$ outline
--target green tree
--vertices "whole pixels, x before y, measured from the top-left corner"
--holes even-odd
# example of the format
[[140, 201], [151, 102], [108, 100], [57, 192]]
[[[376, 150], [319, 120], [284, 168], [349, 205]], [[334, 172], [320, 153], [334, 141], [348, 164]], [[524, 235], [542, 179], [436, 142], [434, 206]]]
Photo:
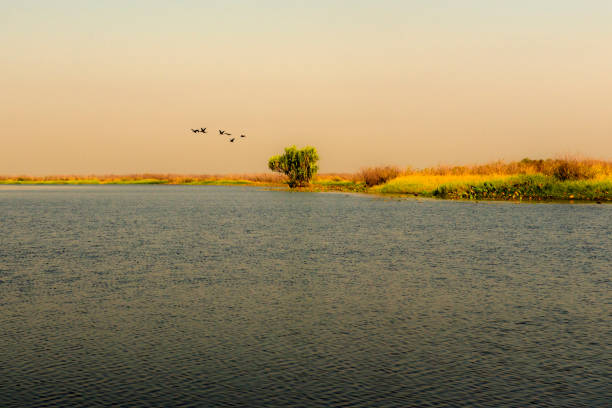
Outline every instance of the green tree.
[[289, 177], [288, 183], [291, 188], [309, 185], [308, 184], [318, 170], [317, 162], [319, 157], [314, 147], [308, 146], [302, 149], [298, 149], [294, 146], [285, 148], [284, 154], [269, 158], [268, 167], [273, 171], [283, 173]]

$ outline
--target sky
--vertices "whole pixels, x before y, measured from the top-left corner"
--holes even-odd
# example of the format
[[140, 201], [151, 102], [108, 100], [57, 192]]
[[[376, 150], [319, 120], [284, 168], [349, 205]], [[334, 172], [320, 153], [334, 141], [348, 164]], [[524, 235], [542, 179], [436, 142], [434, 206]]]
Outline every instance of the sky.
[[[291, 145], [317, 147], [321, 172], [351, 172], [367, 166], [394, 165], [420, 168], [444, 164], [467, 164], [572, 155], [611, 160], [612, 151], [612, 0], [521, 0], [376, 0], [271, 0], [176, 1], [0, 0], [0, 175], [170, 173], [211, 174], [267, 172], [267, 159]], [[247, 134], [247, 138], [230, 144], [216, 129]], [[188, 129], [204, 127], [211, 133], [195, 135]]]

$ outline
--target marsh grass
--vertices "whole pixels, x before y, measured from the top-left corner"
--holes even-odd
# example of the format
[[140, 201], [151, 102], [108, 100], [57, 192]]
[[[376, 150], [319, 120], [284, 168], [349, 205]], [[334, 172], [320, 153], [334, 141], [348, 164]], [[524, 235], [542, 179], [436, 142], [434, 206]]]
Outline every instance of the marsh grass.
[[443, 198], [460, 199], [471, 199], [516, 200], [520, 201], [525, 200], [535, 201], [548, 200], [579, 200], [608, 201], [612, 200], [612, 180], [559, 180], [554, 177], [541, 174], [512, 176], [508, 178], [484, 181], [475, 183], [442, 184], [432, 191], [432, 195]]
[[439, 175], [417, 174], [410, 174], [412, 175], [400, 176], [382, 185], [376, 187], [372, 190], [379, 193], [400, 194], [412, 194], [429, 196], [433, 196], [433, 192], [442, 185], [446, 185], [450, 188], [457, 188], [460, 186], [480, 183], [491, 179], [498, 180], [503, 180], [511, 176], [495, 175], [491, 176], [479, 175]]
[[417, 174], [446, 176], [453, 175], [457, 176], [464, 175], [513, 175], [542, 174], [554, 177], [562, 181], [569, 180], [607, 178], [612, 176], [612, 162], [590, 159], [582, 159], [574, 157], [563, 157], [563, 158], [540, 160], [534, 160], [527, 158], [520, 161], [507, 163], [500, 161], [480, 165], [462, 166], [450, 166], [442, 165], [430, 168], [426, 168], [417, 172]]
[[612, 163], [607, 161], [566, 157], [557, 159], [538, 160], [524, 159], [518, 162], [506, 163], [499, 161], [482, 165], [466, 166], [441, 166], [419, 170], [407, 169], [399, 176], [369, 190], [384, 194], [409, 194], [452, 199], [497, 200], [577, 200], [612, 201]]
[[26, 176], [0, 176], [0, 184], [115, 184], [170, 184], [193, 185], [226, 185], [267, 184], [276, 185], [284, 182], [285, 177], [281, 175], [263, 173], [259, 174], [203, 175], [191, 175], [159, 174], [147, 173], [145, 174], [113, 175], [100, 175], [90, 176], [68, 175], [38, 177]]
[[379, 166], [377, 167], [371, 167], [363, 168], [354, 178], [357, 180], [361, 180], [369, 187], [377, 186], [397, 177], [401, 175], [402, 171], [399, 167], [395, 166]]
[[[467, 166], [441, 166], [417, 170], [386, 166], [366, 168], [356, 173], [337, 173], [317, 174], [309, 186], [301, 187], [299, 191], [329, 191], [370, 192], [384, 194], [403, 194], [452, 199], [495, 200], [576, 200], [612, 202], [612, 162], [598, 160], [567, 158], [536, 160], [526, 159], [516, 162], [506, 163], [499, 161], [481, 165]], [[252, 185], [286, 187], [287, 176], [276, 173], [209, 175], [187, 175], [147, 173], [143, 174], [87, 176], [67, 175], [41, 177], [19, 176], [0, 176], [0, 184], [159, 184], [202, 185]]]
[[314, 182], [310, 185], [314, 188], [323, 191], [325, 190], [338, 191], [365, 192], [367, 188], [366, 184], [362, 182], [357, 182], [352, 180], [344, 179], [340, 180], [324, 179], [318, 179], [313, 181]]
[[450, 199], [535, 201], [554, 200], [612, 201], [612, 178], [599, 177], [590, 179], [560, 180], [552, 175], [537, 174], [503, 175], [498, 174], [486, 175], [438, 175], [416, 174], [399, 177], [383, 185], [373, 188], [372, 191], [385, 194], [407, 194]]

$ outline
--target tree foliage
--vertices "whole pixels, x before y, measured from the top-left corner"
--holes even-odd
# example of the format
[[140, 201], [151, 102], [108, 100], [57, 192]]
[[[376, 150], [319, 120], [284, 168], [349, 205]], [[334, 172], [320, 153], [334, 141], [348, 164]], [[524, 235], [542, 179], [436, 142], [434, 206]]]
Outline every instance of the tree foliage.
[[298, 149], [294, 146], [285, 148], [285, 154], [274, 156], [269, 159], [268, 166], [270, 170], [283, 173], [289, 177], [288, 183], [291, 188], [304, 186], [308, 185], [310, 181], [319, 169], [317, 163], [319, 157], [314, 147], [308, 146], [302, 149]]

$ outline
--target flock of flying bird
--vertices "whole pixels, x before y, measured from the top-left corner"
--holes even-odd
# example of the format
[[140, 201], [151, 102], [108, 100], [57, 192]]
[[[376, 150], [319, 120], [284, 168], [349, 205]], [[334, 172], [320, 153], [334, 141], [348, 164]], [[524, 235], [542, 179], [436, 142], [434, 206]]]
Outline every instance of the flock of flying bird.
[[[208, 128], [203, 127], [199, 129], [192, 129], [190, 130], [194, 133], [209, 133], [205, 130]], [[233, 135], [224, 130], [218, 130], [220, 135], [231, 136]], [[233, 143], [235, 141], [236, 137], [231, 137], [228, 141]], [[240, 134], [240, 138], [246, 138], [246, 135], [244, 134]]]

